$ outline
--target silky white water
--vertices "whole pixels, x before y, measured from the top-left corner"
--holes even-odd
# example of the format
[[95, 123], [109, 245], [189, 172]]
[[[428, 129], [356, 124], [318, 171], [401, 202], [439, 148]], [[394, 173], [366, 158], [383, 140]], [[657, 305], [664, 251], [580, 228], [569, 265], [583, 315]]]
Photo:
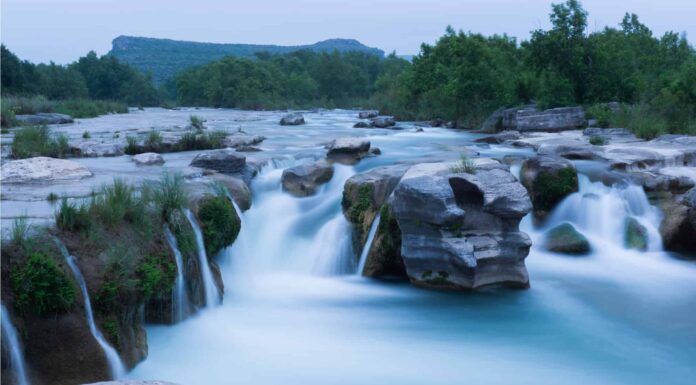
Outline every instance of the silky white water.
[[192, 227], [195, 235], [199, 260], [199, 267], [205, 295], [205, 303], [207, 307], [215, 306], [220, 303], [220, 297], [218, 289], [214, 281], [210, 268], [201, 229], [196, 220], [192, 212], [188, 209], [184, 209], [184, 213]]
[[120, 378], [127, 372], [123, 364], [118, 353], [106, 340], [101, 332], [97, 327], [94, 318], [90, 298], [84, 278], [78, 266], [73, 257], [62, 242], [56, 239], [56, 242], [64, 257], [66, 262], [71, 270], [76, 281], [77, 282], [84, 300], [84, 309], [87, 321], [92, 335], [103, 350], [106, 358], [113, 378], [116, 379]]
[[375, 235], [380, 223], [381, 213], [378, 213], [375, 217], [371, 225], [366, 242], [360, 255], [358, 266], [356, 272], [358, 275], [362, 275], [364, 270], [368, 255], [369, 255]]
[[8, 348], [10, 367], [14, 369], [15, 379], [17, 385], [31, 385], [27, 377], [25, 366], [24, 357], [16, 330], [4, 305], [0, 305], [1, 311], [1, 321], [3, 344]]
[[174, 289], [172, 295], [172, 315], [174, 321], [180, 321], [184, 319], [189, 309], [188, 306], [189, 302], [186, 290], [186, 284], [183, 269], [183, 257], [177, 243], [176, 238], [168, 227], [166, 225], [164, 229], [166, 239], [175, 257], [175, 261], [177, 270], [177, 275], [175, 281]]

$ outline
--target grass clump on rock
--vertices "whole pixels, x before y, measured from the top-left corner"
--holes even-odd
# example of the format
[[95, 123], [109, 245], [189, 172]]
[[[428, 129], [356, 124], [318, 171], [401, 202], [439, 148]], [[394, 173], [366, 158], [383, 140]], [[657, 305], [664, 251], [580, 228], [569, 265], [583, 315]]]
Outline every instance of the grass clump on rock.
[[204, 123], [205, 121], [201, 118], [195, 115], [190, 115], [190, 126], [196, 130], [200, 131], [204, 129]]
[[11, 272], [11, 282], [15, 298], [15, 306], [20, 313], [24, 314], [31, 312], [40, 315], [57, 314], [69, 310], [75, 304], [75, 289], [72, 282], [51, 257], [43, 252], [36, 251], [28, 255], [23, 263], [14, 267]]
[[466, 155], [462, 154], [459, 160], [455, 165], [451, 167], [450, 171], [453, 173], [462, 173], [475, 174], [477, 169], [475, 162]]
[[590, 137], [589, 142], [590, 144], [598, 146], [602, 146], [607, 144], [607, 138], [602, 136], [596, 135], [598, 136], [594, 136]]
[[57, 158], [62, 158], [66, 156], [70, 153], [70, 148], [66, 134], [54, 135], [47, 126], [26, 126], [15, 131], [14, 139], [11, 146], [12, 150], [12, 157], [16, 159], [21, 159], [39, 156], [45, 156]]
[[198, 210], [198, 217], [201, 222], [206, 249], [212, 257], [228, 245], [234, 242], [241, 228], [241, 222], [230, 200], [224, 195], [219, 194], [213, 197], [207, 197], [201, 200]]

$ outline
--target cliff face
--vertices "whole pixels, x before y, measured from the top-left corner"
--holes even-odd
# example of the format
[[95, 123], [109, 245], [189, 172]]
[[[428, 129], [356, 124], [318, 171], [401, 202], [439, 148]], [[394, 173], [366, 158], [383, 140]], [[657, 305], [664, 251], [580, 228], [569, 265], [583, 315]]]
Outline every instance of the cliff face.
[[381, 49], [368, 47], [353, 39], [329, 39], [309, 45], [289, 46], [268, 45], [204, 43], [152, 38], [125, 36], [119, 36], [112, 41], [112, 50], [108, 53], [146, 73], [151, 73], [155, 82], [161, 84], [181, 70], [191, 67], [204, 64], [229, 56], [254, 58], [256, 52], [267, 52], [273, 54], [282, 54], [300, 50], [349, 52], [354, 51], [363, 52], [381, 57], [385, 56]]

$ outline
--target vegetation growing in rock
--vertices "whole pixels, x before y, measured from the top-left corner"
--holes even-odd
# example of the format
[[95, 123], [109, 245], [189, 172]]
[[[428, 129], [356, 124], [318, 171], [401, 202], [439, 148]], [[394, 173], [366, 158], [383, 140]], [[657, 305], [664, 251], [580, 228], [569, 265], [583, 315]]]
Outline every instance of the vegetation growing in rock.
[[11, 271], [11, 283], [15, 298], [14, 305], [19, 312], [24, 314], [31, 313], [39, 315], [44, 315], [60, 313], [68, 310], [75, 304], [75, 288], [72, 282], [68, 277], [58, 266], [53, 258], [43, 251], [34, 251], [26, 257], [24, 262], [13, 267]]
[[152, 192], [152, 197], [162, 219], [167, 220], [171, 217], [172, 213], [185, 205], [187, 200], [187, 194], [184, 185], [183, 177], [179, 174], [169, 173], [165, 173]]
[[571, 167], [566, 167], [559, 170], [558, 175], [554, 175], [550, 173], [542, 171], [538, 176], [534, 188], [534, 190], [539, 192], [534, 200], [535, 210], [542, 210], [546, 211], [550, 210], [563, 199], [567, 195], [577, 190], [577, 173], [575, 169]]
[[205, 198], [200, 202], [198, 210], [198, 217], [201, 223], [206, 249], [210, 256], [214, 256], [227, 246], [234, 242], [241, 228], [241, 223], [230, 200], [226, 196], [218, 194], [217, 196]]
[[601, 136], [597, 135], [598, 136], [591, 136], [589, 140], [590, 144], [600, 146], [608, 144], [606, 143], [608, 142], [606, 137]]
[[26, 126], [16, 130], [12, 144], [12, 157], [16, 159], [28, 158], [38, 156], [45, 156], [57, 158], [62, 158], [68, 155], [70, 151], [67, 135], [61, 133], [57, 135], [52, 132], [47, 126]]
[[204, 124], [204, 120], [199, 117], [195, 115], [191, 115], [190, 118], [190, 126], [196, 130], [202, 130], [205, 128], [203, 122]]
[[364, 217], [366, 211], [372, 207], [372, 188], [368, 185], [361, 185], [357, 191], [357, 198], [353, 201], [349, 198], [345, 196], [343, 198], [343, 206], [350, 205], [348, 213], [348, 216], [351, 222], [355, 224], [362, 224]]
[[453, 173], [461, 173], [476, 174], [476, 165], [474, 161], [464, 154], [461, 154], [459, 159], [454, 166], [451, 167], [450, 170]]
[[148, 256], [139, 264], [136, 270], [136, 274], [139, 280], [138, 284], [138, 288], [142, 296], [146, 298], [160, 297], [170, 293], [176, 276], [176, 266], [172, 263], [170, 255], [165, 255]]

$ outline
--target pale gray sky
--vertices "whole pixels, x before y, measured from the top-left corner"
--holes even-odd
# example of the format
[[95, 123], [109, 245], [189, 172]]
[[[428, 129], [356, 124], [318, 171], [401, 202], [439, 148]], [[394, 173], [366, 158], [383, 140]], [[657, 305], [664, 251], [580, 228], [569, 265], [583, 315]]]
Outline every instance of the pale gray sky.
[[[402, 54], [417, 54], [421, 42], [433, 42], [442, 35], [448, 24], [458, 29], [486, 34], [505, 33], [523, 39], [529, 37], [529, 30], [547, 26], [551, 0], [339, 0], [203, 0], [187, 1], [165, 0], [2, 0], [1, 41], [22, 58], [37, 62], [69, 63], [90, 50], [103, 54], [109, 51], [112, 39], [120, 34], [207, 42], [272, 44], [287, 45], [306, 44], [334, 37], [355, 38], [367, 45]], [[626, 11], [637, 13], [643, 22], [659, 35], [668, 30], [687, 33], [690, 41], [696, 41], [696, 0], [583, 0], [583, 5], [590, 14], [589, 24], [592, 30], [600, 30], [606, 25], [616, 26]]]

